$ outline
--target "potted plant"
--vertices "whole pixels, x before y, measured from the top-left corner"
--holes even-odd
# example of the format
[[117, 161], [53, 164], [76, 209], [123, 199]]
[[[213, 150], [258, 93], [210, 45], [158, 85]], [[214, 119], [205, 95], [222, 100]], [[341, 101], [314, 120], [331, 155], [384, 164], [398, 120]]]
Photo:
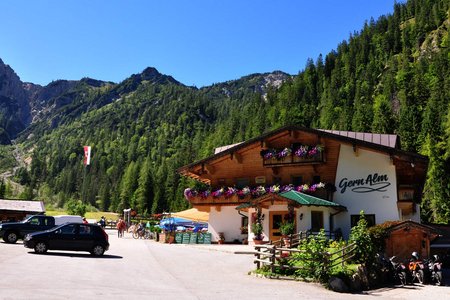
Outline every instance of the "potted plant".
[[283, 237], [283, 242], [285, 246], [290, 248], [291, 244], [290, 234], [291, 236], [295, 231], [295, 224], [294, 222], [284, 221], [286, 222], [281, 223], [279, 229]]
[[282, 222], [280, 225], [279, 229], [281, 234], [284, 236], [287, 236], [293, 234], [295, 231], [295, 223], [293, 222]]
[[225, 240], [225, 237], [223, 232], [219, 232], [218, 235], [218, 244], [224, 244]]
[[253, 239], [256, 245], [257, 244], [262, 244], [263, 236], [262, 237], [263, 228], [262, 224], [260, 222], [256, 222], [252, 224], [252, 233], [254, 234], [254, 238]]

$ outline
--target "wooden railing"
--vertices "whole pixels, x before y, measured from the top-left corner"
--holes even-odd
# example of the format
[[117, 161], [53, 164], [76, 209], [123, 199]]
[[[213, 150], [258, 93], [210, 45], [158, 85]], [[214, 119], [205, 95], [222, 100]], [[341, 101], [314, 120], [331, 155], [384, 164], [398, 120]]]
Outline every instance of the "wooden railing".
[[[272, 244], [260, 245], [255, 245], [255, 256], [254, 263], [256, 264], [257, 270], [264, 266], [269, 266], [273, 273], [276, 267], [284, 269], [294, 270], [303, 269], [304, 267], [289, 265], [285, 264], [287, 258], [294, 253], [304, 253], [307, 251], [297, 249], [277, 246], [278, 241]], [[331, 253], [327, 252], [322, 253], [318, 256], [323, 257], [322, 266], [327, 269], [323, 271], [328, 271], [332, 268], [338, 265], [344, 266], [354, 255], [356, 247], [356, 243], [352, 243], [343, 248]]]
[[[337, 240], [341, 238], [342, 238], [342, 232], [339, 230], [333, 231], [329, 231], [325, 230], [324, 233], [325, 233], [325, 237], [330, 240]], [[308, 230], [304, 233], [305, 237], [318, 235], [321, 232], [319, 231], [315, 231], [311, 229], [309, 230]]]
[[[298, 246], [300, 244], [301, 240], [308, 238], [310, 236], [315, 236], [319, 234], [320, 232], [318, 231], [308, 230], [304, 232], [302, 231], [298, 232], [300, 233], [293, 234], [279, 240], [270, 241], [269, 245], [273, 245], [279, 247], [294, 248]], [[336, 240], [342, 237], [342, 233], [338, 230], [339, 231], [322, 231], [325, 233], [325, 237], [330, 240]]]
[[302, 158], [298, 157], [293, 154], [290, 155], [281, 159], [274, 158], [270, 159], [263, 159], [263, 166], [268, 167], [280, 166], [287, 165], [292, 165], [313, 164], [322, 164], [324, 161], [324, 157], [323, 152], [319, 153], [313, 157], [309, 158]]
[[[355, 256], [356, 244], [357, 243], [352, 243], [332, 253], [327, 253], [328, 259], [328, 264], [327, 264], [329, 268], [332, 268], [340, 264], [343, 268], [345, 264], [345, 263]], [[333, 258], [336, 254], [337, 256]]]

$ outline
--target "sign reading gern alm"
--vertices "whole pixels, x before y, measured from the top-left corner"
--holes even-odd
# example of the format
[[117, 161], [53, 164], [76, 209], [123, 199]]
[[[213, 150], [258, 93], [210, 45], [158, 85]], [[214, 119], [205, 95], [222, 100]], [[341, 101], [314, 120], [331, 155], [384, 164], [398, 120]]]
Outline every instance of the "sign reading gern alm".
[[383, 192], [386, 192], [388, 187], [391, 185], [387, 174], [382, 174], [374, 173], [367, 176], [368, 177], [350, 179], [346, 178], [342, 178], [339, 183], [340, 192], [341, 194], [345, 193], [348, 188], [353, 192], [358, 193]]

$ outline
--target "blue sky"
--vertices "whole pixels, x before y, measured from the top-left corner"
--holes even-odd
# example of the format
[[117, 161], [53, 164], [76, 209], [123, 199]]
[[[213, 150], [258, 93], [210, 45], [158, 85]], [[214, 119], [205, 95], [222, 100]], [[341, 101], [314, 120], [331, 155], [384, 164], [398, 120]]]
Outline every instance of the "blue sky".
[[218, 0], [164, 0], [160, 1], [142, 0], [125, 1], [113, 0], [68, 0], [62, 1], [50, 0], [28, 1], [0, 1], [0, 58], [12, 67], [23, 81], [46, 85], [53, 80], [62, 79], [78, 80], [84, 77], [119, 82], [134, 74], [139, 73], [147, 67], [155, 67], [160, 72], [171, 76], [186, 85], [200, 87], [219, 82], [236, 79], [249, 74], [269, 72], [279, 70], [295, 75], [303, 69], [308, 58], [316, 59], [321, 52], [324, 56], [353, 32], [361, 29], [365, 21], [393, 12], [394, 0], [346, 0], [342, 1], [266, 0]]

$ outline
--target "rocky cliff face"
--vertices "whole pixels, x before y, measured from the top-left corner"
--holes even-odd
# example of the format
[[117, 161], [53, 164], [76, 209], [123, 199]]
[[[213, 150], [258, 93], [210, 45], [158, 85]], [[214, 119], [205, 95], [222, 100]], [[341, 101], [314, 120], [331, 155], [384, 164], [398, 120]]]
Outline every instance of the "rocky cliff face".
[[[61, 80], [55, 81], [44, 87], [31, 83], [23, 83], [11, 67], [7, 65], [0, 59], [0, 130], [0, 143], [4, 144], [9, 142], [10, 139], [14, 139], [17, 135], [31, 124], [39, 120], [56, 106], [54, 99], [56, 99], [74, 87], [80, 81], [73, 81]], [[61, 106], [68, 103], [60, 103]]]
[[8, 98], [17, 103], [19, 107], [21, 120], [25, 123], [27, 123], [31, 120], [30, 116], [30, 112], [28, 103], [27, 94], [23, 87], [23, 83], [18, 76], [11, 67], [3, 63], [3, 62], [0, 58], [0, 96]]
[[32, 119], [30, 123], [34, 123], [42, 119], [45, 114], [51, 111], [51, 109], [55, 107], [54, 99], [60, 96], [77, 85], [78, 81], [58, 80], [51, 83], [44, 87], [30, 83], [26, 83], [23, 85], [25, 90], [26, 90], [30, 107], [30, 111]]
[[[23, 83], [14, 71], [0, 59], [0, 126], [9, 136], [9, 138], [13, 138], [31, 122], [31, 114], [27, 94], [23, 87]], [[3, 144], [5, 141], [5, 137], [2, 138]]]
[[24, 83], [9, 65], [6, 65], [0, 58], [0, 144], [5, 144], [9, 143], [11, 139], [15, 139], [17, 135], [32, 124], [37, 122], [43, 119], [57, 109], [69, 104], [76, 98], [77, 94], [75, 90], [79, 85], [83, 85], [93, 87], [100, 87], [106, 84], [113, 84], [88, 78], [84, 78], [78, 81], [60, 80], [52, 82], [45, 87], [31, 83]]

